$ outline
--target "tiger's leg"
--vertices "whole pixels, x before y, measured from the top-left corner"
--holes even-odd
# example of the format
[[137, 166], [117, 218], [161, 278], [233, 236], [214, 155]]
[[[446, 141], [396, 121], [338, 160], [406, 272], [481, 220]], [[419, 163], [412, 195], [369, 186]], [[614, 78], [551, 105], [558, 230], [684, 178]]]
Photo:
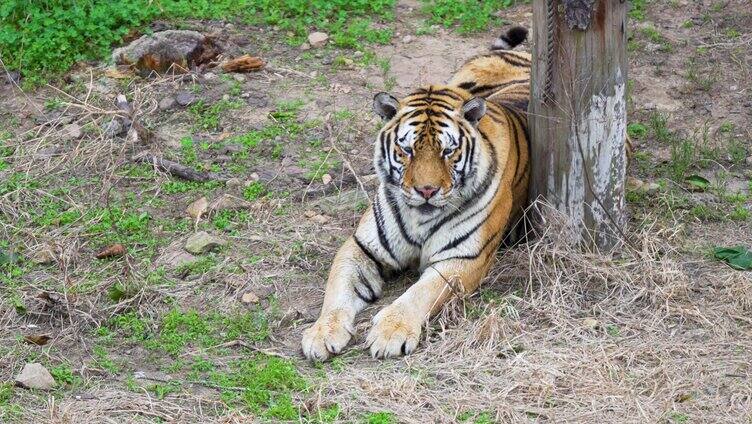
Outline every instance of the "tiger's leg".
[[302, 347], [304, 355], [311, 360], [326, 360], [330, 355], [339, 353], [347, 344], [354, 333], [354, 320], [357, 313], [380, 297], [383, 283], [381, 266], [376, 260], [355, 237], [350, 237], [339, 250], [332, 265], [326, 286], [325, 295], [321, 313], [314, 325], [303, 332]]
[[409, 354], [418, 346], [423, 323], [440, 310], [454, 290], [449, 286], [459, 279], [466, 293], [471, 293], [477, 288], [487, 271], [498, 243], [492, 243], [476, 258], [471, 260], [463, 259], [452, 259], [436, 263], [425, 269], [418, 281], [390, 305], [381, 310], [373, 319], [373, 326], [367, 337], [372, 357], [385, 358]]

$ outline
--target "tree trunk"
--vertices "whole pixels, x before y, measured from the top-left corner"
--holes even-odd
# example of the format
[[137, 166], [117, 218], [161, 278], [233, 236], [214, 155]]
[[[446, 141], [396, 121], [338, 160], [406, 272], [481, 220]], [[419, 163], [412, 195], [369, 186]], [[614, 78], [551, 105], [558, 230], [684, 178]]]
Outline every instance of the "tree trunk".
[[572, 219], [575, 228], [580, 228], [581, 241], [585, 247], [609, 250], [617, 243], [626, 219], [624, 192], [625, 185], [626, 95], [627, 68], [626, 51], [626, 2], [622, 0], [533, 0], [532, 96], [530, 107], [531, 154], [532, 162], [531, 199], [542, 198]]

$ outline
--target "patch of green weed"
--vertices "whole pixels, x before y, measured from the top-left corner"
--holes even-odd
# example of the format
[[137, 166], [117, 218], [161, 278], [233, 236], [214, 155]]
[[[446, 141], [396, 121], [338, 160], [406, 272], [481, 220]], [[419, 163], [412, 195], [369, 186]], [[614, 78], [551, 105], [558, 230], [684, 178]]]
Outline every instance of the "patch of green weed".
[[215, 131], [219, 129], [221, 115], [226, 111], [242, 107], [242, 102], [227, 100], [220, 100], [208, 106], [202, 99], [189, 107], [188, 111], [193, 117], [195, 124], [195, 128], [199, 130], [211, 131]]
[[259, 181], [255, 181], [250, 184], [244, 189], [243, 194], [244, 198], [249, 201], [253, 201], [258, 199], [265, 195], [267, 191], [266, 187]]
[[364, 418], [364, 422], [368, 424], [393, 424], [397, 423], [396, 417], [393, 413], [389, 412], [375, 412], [366, 414]]
[[291, 361], [279, 358], [262, 355], [257, 355], [251, 358], [237, 361], [230, 363], [228, 372], [211, 372], [209, 378], [212, 383], [220, 388], [222, 400], [231, 405], [243, 405], [255, 413], [281, 420], [298, 420], [299, 410], [292, 402], [291, 394], [304, 391], [309, 386]]
[[424, 4], [423, 11], [429, 15], [429, 22], [442, 25], [446, 27], [451, 27], [457, 25], [458, 32], [462, 34], [468, 34], [487, 30], [491, 26], [497, 26], [502, 24], [503, 20], [494, 15], [498, 10], [509, 7], [514, 4], [515, 0], [489, 0], [480, 2], [472, 0], [423, 0]]

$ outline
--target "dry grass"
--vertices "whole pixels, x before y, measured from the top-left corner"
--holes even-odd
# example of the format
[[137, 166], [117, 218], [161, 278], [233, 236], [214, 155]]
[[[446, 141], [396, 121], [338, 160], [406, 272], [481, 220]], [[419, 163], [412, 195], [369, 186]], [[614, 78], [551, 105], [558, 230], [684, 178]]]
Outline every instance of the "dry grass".
[[319, 389], [317, 401], [348, 405], [353, 410], [394, 411], [401, 423], [452, 422], [464, 411], [488, 411], [495, 422], [636, 422], [682, 422], [682, 416], [691, 417], [691, 422], [738, 423], [752, 420], [752, 323], [748, 317], [749, 294], [750, 275], [714, 268], [703, 270], [683, 261], [671, 245], [674, 235], [670, 231], [647, 228], [634, 235], [641, 251], [624, 248], [615, 258], [581, 253], [563, 219], [549, 209], [547, 226], [537, 240], [504, 252], [486, 283], [486, 289], [502, 295], [497, 301], [483, 302], [473, 299], [457, 300], [434, 322], [420, 350], [403, 361], [376, 362], [359, 359], [341, 372], [330, 373], [328, 382]]

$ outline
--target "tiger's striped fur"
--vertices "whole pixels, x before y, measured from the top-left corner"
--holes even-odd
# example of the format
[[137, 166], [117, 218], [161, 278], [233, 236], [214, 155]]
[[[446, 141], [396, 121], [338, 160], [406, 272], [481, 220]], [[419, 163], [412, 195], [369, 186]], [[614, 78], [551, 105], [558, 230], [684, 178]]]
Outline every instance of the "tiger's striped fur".
[[529, 96], [530, 55], [497, 47], [514, 47], [525, 39], [526, 29], [514, 28], [501, 37], [489, 53], [467, 61], [445, 86], [431, 85], [418, 90], [399, 101], [385, 93], [378, 94], [374, 101], [375, 109], [386, 121], [375, 142], [374, 164], [381, 182], [371, 206], [363, 216], [356, 231], [338, 251], [330, 272], [321, 314], [315, 324], [303, 333], [302, 350], [308, 359], [323, 360], [345, 348], [354, 332], [353, 322], [358, 312], [381, 296], [385, 282], [393, 273], [412, 268], [422, 271], [419, 280], [390, 305], [375, 315], [367, 340], [373, 357], [390, 357], [410, 353], [417, 347], [423, 323], [440, 309], [452, 292], [451, 284], [460, 283], [465, 293], [473, 293], [487, 273], [505, 232], [520, 214], [526, 202], [529, 172], [526, 110]]

